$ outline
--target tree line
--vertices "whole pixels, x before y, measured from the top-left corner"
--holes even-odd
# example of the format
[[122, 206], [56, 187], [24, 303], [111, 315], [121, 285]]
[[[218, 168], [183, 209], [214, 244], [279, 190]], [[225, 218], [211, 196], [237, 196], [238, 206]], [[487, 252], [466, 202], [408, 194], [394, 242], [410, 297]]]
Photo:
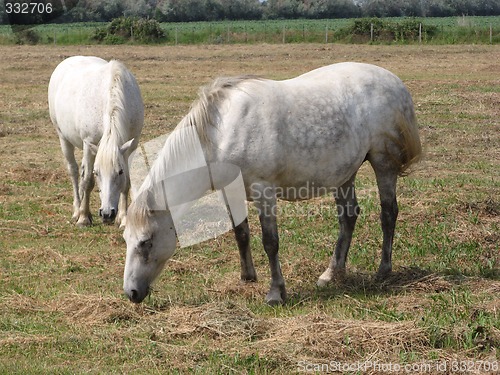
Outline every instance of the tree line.
[[[17, 22], [33, 23], [49, 22], [74, 22], [107, 21], [120, 17], [134, 17], [154, 19], [160, 22], [178, 22], [201, 21], [236, 20], [290, 19], [305, 18], [313, 19], [371, 17], [421, 17], [474, 16], [500, 15], [500, 1], [496, 0], [64, 0], [41, 0], [37, 2], [54, 5], [53, 11], [49, 14], [36, 15], [37, 22], [33, 22], [33, 16], [17, 14]], [[7, 13], [7, 3], [33, 2], [33, 0], [2, 0], [0, 4], [0, 19], [4, 25], [12, 22], [13, 12]]]

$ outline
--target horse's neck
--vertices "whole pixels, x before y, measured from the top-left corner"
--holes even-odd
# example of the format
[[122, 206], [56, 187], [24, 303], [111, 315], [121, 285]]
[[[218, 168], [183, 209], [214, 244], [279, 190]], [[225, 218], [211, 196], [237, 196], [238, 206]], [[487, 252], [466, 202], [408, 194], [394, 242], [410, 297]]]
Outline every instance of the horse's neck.
[[178, 175], [207, 165], [205, 154], [196, 130], [194, 126], [178, 126], [169, 136], [159, 157], [159, 162], [157, 167], [161, 170], [161, 175], [167, 177]]
[[155, 204], [165, 208], [180, 205], [198, 199], [208, 190], [210, 190], [212, 185], [208, 166], [203, 149], [195, 128], [190, 126], [184, 127], [177, 127], [174, 131], [167, 139], [163, 148], [154, 163], [148, 177], [140, 190], [147, 190], [153, 194]]

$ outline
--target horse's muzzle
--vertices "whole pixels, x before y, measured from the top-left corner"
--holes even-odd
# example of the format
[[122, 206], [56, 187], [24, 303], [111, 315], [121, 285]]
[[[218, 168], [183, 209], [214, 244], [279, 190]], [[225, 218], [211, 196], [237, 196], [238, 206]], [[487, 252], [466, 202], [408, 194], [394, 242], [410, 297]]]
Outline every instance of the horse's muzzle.
[[113, 208], [109, 209], [105, 209], [101, 208], [99, 210], [99, 216], [101, 216], [104, 223], [108, 224], [112, 223], [115, 219], [117, 214], [117, 210]]
[[131, 302], [136, 303], [141, 303], [149, 293], [149, 288], [144, 288], [143, 290], [137, 289], [124, 290], [125, 293]]

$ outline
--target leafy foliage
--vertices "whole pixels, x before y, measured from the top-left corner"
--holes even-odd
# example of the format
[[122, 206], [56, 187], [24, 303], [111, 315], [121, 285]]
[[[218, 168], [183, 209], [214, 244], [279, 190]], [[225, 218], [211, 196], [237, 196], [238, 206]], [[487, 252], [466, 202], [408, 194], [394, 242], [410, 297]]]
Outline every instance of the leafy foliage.
[[98, 29], [93, 36], [95, 40], [109, 44], [120, 44], [132, 40], [141, 43], [157, 43], [163, 41], [166, 37], [165, 33], [162, 29], [158, 21], [150, 19], [143, 19], [132, 17], [120, 17], [115, 19], [105, 28]]
[[435, 35], [438, 27], [430, 25], [426, 25], [421, 21], [417, 19], [406, 19], [399, 22], [388, 19], [372, 18], [362, 18], [354, 20], [353, 24], [347, 30], [351, 35], [362, 36], [371, 36], [372, 31], [373, 29], [373, 40], [398, 41], [411, 40], [415, 40], [419, 37], [420, 27], [422, 27], [422, 32], [426, 34], [426, 36], [431, 37]]
[[38, 44], [41, 38], [40, 37], [39, 33], [32, 29], [27, 29], [20, 32], [16, 33], [15, 38], [16, 36], [15, 43], [20, 45], [27, 44], [33, 45]]

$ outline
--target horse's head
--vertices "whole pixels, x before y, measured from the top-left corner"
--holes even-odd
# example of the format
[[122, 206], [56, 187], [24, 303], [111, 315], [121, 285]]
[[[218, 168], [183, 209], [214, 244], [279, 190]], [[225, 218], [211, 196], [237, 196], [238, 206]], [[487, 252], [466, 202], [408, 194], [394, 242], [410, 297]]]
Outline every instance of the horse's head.
[[120, 197], [120, 193], [128, 191], [129, 179], [128, 162], [127, 161], [133, 139], [119, 146], [101, 143], [97, 149], [96, 153], [96, 157], [94, 165], [94, 175], [98, 185], [101, 203], [99, 214], [102, 218], [104, 223], [112, 223], [117, 215]]
[[171, 215], [168, 210], [149, 210], [136, 201], [132, 203], [127, 212], [127, 222], [123, 236], [126, 242], [127, 246], [126, 260], [124, 274], [124, 292], [133, 303], [140, 303], [148, 295], [150, 286], [160, 273], [168, 259], [173, 255], [176, 245], [176, 236]]

